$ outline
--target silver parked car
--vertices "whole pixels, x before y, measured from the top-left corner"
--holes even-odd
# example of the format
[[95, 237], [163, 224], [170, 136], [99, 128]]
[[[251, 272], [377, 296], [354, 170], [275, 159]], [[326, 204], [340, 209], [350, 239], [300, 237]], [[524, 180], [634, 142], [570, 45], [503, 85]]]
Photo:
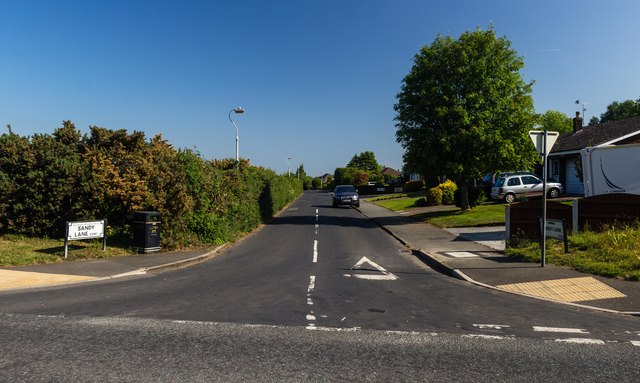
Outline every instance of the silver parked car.
[[[491, 192], [491, 199], [502, 200], [508, 203], [514, 202], [516, 198], [521, 197], [542, 196], [543, 181], [533, 175], [519, 175], [510, 175], [498, 178], [493, 185]], [[564, 192], [562, 184], [555, 182], [547, 181], [546, 186], [547, 196], [550, 198], [556, 198]]]

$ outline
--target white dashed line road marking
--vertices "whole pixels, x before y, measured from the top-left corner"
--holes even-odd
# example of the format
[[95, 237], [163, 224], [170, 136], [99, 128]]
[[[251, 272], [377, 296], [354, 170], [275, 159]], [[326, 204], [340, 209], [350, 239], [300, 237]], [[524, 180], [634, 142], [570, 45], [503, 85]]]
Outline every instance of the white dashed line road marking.
[[605, 342], [601, 340], [597, 339], [579, 338], [569, 338], [565, 339], [556, 339], [555, 342], [563, 343], [584, 344], [594, 344], [601, 345], [605, 344]]
[[318, 257], [318, 241], [316, 240], [314, 240], [313, 251], [313, 263], [317, 263]]
[[[307, 291], [307, 305], [312, 306], [313, 306], [312, 294], [315, 288], [315, 276], [311, 274], [310, 279], [310, 280]], [[307, 329], [311, 330], [316, 328], [315, 322], [316, 318], [312, 309], [309, 314], [306, 315], [306, 319], [308, 322]]]
[[506, 328], [510, 328], [510, 326], [509, 325], [505, 325], [487, 324], [473, 324], [474, 327], [478, 327], [480, 329], [495, 329], [500, 330]]
[[475, 334], [465, 334], [467, 335], [462, 335], [463, 338], [467, 338], [476, 339], [474, 338], [480, 339], [501, 340], [508, 340], [516, 338], [513, 336], [499, 336], [495, 335]]
[[536, 332], [542, 332], [563, 333], [584, 334], [588, 334], [589, 332], [583, 329], [571, 328], [563, 328], [551, 327], [533, 326], [533, 330]]

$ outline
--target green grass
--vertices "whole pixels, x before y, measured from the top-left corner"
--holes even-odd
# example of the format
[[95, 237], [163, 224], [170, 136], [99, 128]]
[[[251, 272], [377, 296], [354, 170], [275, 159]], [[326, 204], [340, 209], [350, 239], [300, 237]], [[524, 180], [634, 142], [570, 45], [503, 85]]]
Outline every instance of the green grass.
[[505, 206], [501, 204], [486, 204], [475, 207], [470, 210], [463, 211], [458, 208], [454, 210], [447, 210], [427, 212], [415, 215], [413, 216], [425, 222], [440, 227], [469, 227], [482, 226], [505, 225]]
[[[562, 266], [567, 266], [586, 273], [626, 280], [640, 281], [640, 249], [638, 245], [640, 241], [640, 225], [614, 228], [609, 228], [602, 232], [594, 232], [588, 231], [568, 236], [569, 252], [565, 254], [563, 242], [554, 240], [547, 240], [546, 262]], [[524, 241], [516, 246], [508, 248], [505, 251], [508, 255], [540, 263], [541, 250], [537, 241]]]
[[406, 210], [412, 207], [415, 207], [415, 201], [423, 197], [413, 197], [415, 198], [407, 197], [398, 198], [379, 200], [375, 200], [374, 203], [378, 205], [394, 211]]
[[[56, 263], [65, 261], [63, 256], [64, 252], [64, 240], [58, 239], [50, 239], [34, 238], [12, 235], [0, 236], [0, 266], [18, 266], [51, 263]], [[102, 240], [92, 240], [90, 241], [73, 241], [69, 243], [68, 257], [66, 260], [72, 261], [82, 259], [105, 258], [122, 255], [131, 254], [131, 251], [125, 247], [111, 244], [107, 240], [107, 251], [102, 251]]]
[[[484, 204], [467, 211], [463, 211], [456, 207], [452, 206], [448, 206], [434, 207], [434, 211], [429, 211], [413, 215], [413, 217], [425, 222], [441, 227], [462, 227], [479, 226], [504, 225], [505, 221], [505, 205], [501, 204]], [[394, 211], [409, 211], [415, 207], [415, 201], [422, 197], [416, 197], [412, 198], [406, 197], [392, 199], [373, 201], [378, 205]]]

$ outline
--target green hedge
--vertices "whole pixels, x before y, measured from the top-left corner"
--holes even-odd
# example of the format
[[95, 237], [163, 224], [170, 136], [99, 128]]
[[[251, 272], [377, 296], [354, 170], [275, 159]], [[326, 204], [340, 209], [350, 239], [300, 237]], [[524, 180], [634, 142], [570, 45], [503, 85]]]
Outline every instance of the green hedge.
[[302, 193], [302, 182], [294, 178], [279, 176], [271, 170], [253, 166], [243, 159], [237, 167], [234, 160], [208, 161], [192, 150], [176, 150], [159, 135], [147, 141], [143, 133], [92, 127], [89, 135], [82, 135], [71, 122], [66, 121], [52, 135], [38, 134], [31, 137], [22, 137], [12, 133], [0, 135], [0, 234], [12, 233], [56, 238], [64, 235], [64, 221], [106, 218], [114, 232], [125, 237], [129, 236], [133, 212], [140, 210], [155, 210], [162, 214], [162, 241], [164, 247], [175, 248], [197, 244], [217, 243], [230, 241], [258, 226]]

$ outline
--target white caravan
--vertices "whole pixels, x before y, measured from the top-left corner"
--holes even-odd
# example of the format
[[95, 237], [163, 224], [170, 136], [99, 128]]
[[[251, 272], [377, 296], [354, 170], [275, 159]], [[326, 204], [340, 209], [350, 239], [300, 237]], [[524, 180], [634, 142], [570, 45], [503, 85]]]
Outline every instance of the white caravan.
[[581, 150], [582, 162], [584, 191], [585, 197], [604, 194], [619, 193], [635, 194], [640, 195], [640, 144], [625, 145], [590, 147]]

